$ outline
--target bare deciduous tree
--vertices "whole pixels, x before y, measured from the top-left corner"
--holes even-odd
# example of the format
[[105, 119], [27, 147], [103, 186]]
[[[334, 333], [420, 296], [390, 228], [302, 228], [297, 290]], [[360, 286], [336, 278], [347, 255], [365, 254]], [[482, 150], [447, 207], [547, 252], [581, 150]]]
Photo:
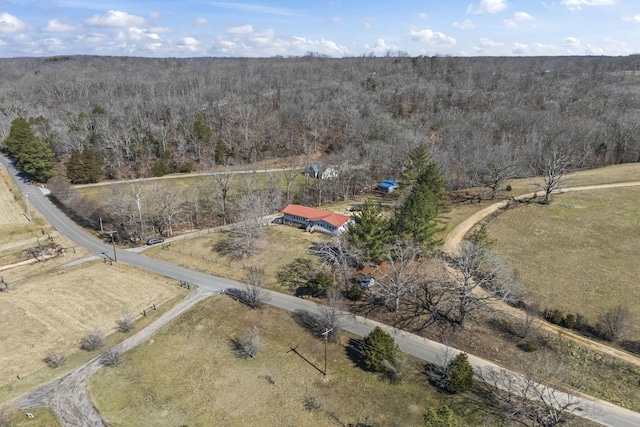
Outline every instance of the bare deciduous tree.
[[596, 331], [600, 337], [608, 341], [617, 341], [624, 338], [632, 331], [634, 324], [634, 316], [628, 307], [619, 305], [612, 308], [606, 312], [600, 315], [596, 324]]
[[377, 277], [376, 285], [372, 292], [373, 296], [382, 302], [382, 303], [387, 310], [395, 312], [400, 309], [401, 299], [407, 294], [412, 293], [420, 278], [420, 272], [422, 269], [422, 250], [419, 244], [414, 242], [402, 241], [397, 241], [386, 249], [386, 260], [385, 267]]
[[247, 284], [243, 294], [242, 299], [246, 304], [252, 308], [259, 308], [267, 302], [268, 298], [265, 287], [266, 287], [266, 275], [263, 269], [251, 266], [248, 271], [246, 277]]
[[319, 328], [317, 333], [322, 334], [331, 329], [327, 339], [332, 342], [337, 342], [341, 334], [341, 320], [344, 314], [341, 309], [341, 304], [342, 300], [341, 293], [334, 289], [327, 291], [326, 303], [320, 307], [316, 320]]
[[553, 427], [562, 424], [567, 416], [578, 409], [577, 404], [577, 399], [569, 393], [558, 391], [544, 384], [556, 378], [561, 372], [557, 369], [550, 369], [545, 360], [541, 359], [525, 366], [524, 375], [501, 369], [480, 369], [476, 373], [478, 379], [477, 388], [481, 395], [480, 405], [497, 416], [526, 426], [547, 427]]
[[568, 160], [566, 155], [558, 148], [554, 147], [547, 156], [542, 167], [539, 172], [542, 176], [542, 182], [536, 185], [538, 189], [539, 189], [545, 192], [543, 203], [547, 204], [550, 203], [550, 197], [551, 193], [559, 189], [566, 181], [566, 176], [568, 165]]
[[261, 349], [261, 345], [259, 333], [257, 326], [253, 326], [246, 331], [243, 337], [233, 340], [233, 344], [236, 351], [239, 356], [243, 358], [254, 358]]
[[350, 244], [345, 235], [341, 235], [334, 238], [330, 241], [317, 244], [312, 248], [312, 253], [320, 258], [323, 264], [329, 267], [334, 273], [339, 275], [340, 280], [345, 288], [349, 286], [349, 279], [352, 269], [362, 264], [361, 258], [356, 249]]

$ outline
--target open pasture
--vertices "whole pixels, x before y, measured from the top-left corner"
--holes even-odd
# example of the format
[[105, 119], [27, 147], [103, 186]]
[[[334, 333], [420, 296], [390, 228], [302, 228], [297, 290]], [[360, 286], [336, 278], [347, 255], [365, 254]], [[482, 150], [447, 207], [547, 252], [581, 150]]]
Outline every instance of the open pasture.
[[[447, 403], [457, 413], [465, 413], [464, 399], [438, 394], [425, 380], [420, 364], [415, 365], [406, 382], [394, 386], [376, 374], [360, 370], [350, 357], [351, 352], [344, 344], [349, 341], [345, 336], [340, 344], [328, 344], [327, 377], [289, 349], [297, 346], [297, 351], [318, 367], [324, 369], [324, 342], [299, 325], [290, 314], [274, 308], [253, 310], [223, 295], [204, 301], [135, 349], [125, 354], [123, 363], [113, 368], [99, 370], [90, 381], [90, 392], [100, 412], [111, 426], [205, 425], [229, 426], [268, 425], [325, 426], [366, 424], [371, 425], [422, 425], [422, 416], [428, 407]], [[240, 337], [252, 326], [257, 326], [263, 348], [254, 358], [240, 359], [234, 353], [232, 339]], [[305, 410], [305, 402], [314, 399], [319, 405], [317, 410]]]
[[[523, 284], [532, 292], [537, 303], [543, 308], [548, 307], [581, 314], [591, 321], [595, 321], [599, 314], [618, 304], [628, 306], [640, 320], [640, 290], [637, 285], [637, 279], [640, 275], [640, 265], [637, 260], [640, 249], [640, 220], [638, 214], [638, 201], [640, 197], [640, 187], [629, 187], [570, 193], [554, 196], [551, 205], [530, 204], [502, 213], [488, 225], [489, 236], [496, 241], [494, 250], [508, 261], [509, 265], [516, 269]], [[639, 334], [638, 327], [635, 332], [636, 339]]]

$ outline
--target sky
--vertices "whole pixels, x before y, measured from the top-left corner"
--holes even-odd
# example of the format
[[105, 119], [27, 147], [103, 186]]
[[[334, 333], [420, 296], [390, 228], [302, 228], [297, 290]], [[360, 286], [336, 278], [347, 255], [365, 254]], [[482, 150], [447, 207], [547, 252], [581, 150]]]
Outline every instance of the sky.
[[302, 56], [310, 52], [335, 57], [405, 53], [409, 55], [494, 56], [581, 55], [603, 55], [614, 56], [640, 53], [640, 0], [286, 0], [245, 0], [241, 1], [179, 0], [0, 0], [0, 57], [46, 57], [58, 55], [100, 55], [154, 57], [247, 57]]

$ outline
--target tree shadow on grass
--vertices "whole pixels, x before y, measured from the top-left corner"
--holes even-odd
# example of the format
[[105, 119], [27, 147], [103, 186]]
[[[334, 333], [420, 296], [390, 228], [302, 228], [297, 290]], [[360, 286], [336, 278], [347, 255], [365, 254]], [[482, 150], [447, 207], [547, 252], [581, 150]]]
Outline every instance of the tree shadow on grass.
[[349, 338], [348, 344], [345, 348], [345, 352], [347, 357], [352, 361], [354, 365], [363, 370], [366, 371], [368, 370], [367, 366], [362, 362], [360, 348], [361, 350], [362, 340], [353, 338]]
[[311, 334], [316, 335], [322, 338], [322, 334], [324, 331], [323, 327], [316, 314], [305, 310], [297, 310], [291, 314], [291, 315], [295, 322], [304, 329], [311, 333]]

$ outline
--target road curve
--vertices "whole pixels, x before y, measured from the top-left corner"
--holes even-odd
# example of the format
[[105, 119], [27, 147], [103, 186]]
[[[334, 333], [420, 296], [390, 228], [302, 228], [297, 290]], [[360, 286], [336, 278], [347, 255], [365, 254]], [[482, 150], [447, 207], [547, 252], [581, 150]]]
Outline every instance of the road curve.
[[[8, 170], [22, 192], [29, 195], [29, 199], [51, 224], [71, 240], [100, 256], [106, 256], [113, 251], [110, 245], [100, 242], [70, 220], [45, 197], [43, 193], [23, 180], [5, 156], [0, 155], [0, 161]], [[361, 336], [368, 334], [375, 326], [379, 326], [393, 334], [400, 350], [431, 363], [442, 363], [444, 354], [456, 354], [458, 350], [359, 316], [345, 314], [342, 320], [342, 329]], [[201, 290], [216, 293], [230, 288], [242, 289], [243, 285], [238, 282], [191, 270], [158, 260], [148, 258], [133, 252], [117, 249], [117, 257], [119, 261], [178, 280], [183, 280], [197, 285]], [[575, 414], [607, 426], [618, 427], [640, 427], [640, 414], [616, 406], [588, 396], [579, 396], [574, 398], [580, 408]], [[268, 291], [269, 304], [292, 312], [303, 311], [318, 313], [320, 306], [310, 301], [277, 292]], [[59, 410], [65, 412], [63, 416], [56, 413], [64, 427], [74, 427], [78, 425], [76, 419], [82, 415], [77, 413], [77, 408], [61, 406]], [[469, 360], [476, 369], [504, 369], [488, 361], [469, 354]], [[44, 394], [53, 393], [60, 387], [60, 383], [55, 382], [46, 385], [33, 394], [33, 402], [39, 402], [38, 397]], [[88, 363], [86, 373], [92, 372], [94, 360]], [[73, 388], [74, 392], [86, 393], [86, 386], [83, 392]], [[88, 419], [87, 424], [98, 420]], [[85, 372], [80, 377], [84, 379]]]

